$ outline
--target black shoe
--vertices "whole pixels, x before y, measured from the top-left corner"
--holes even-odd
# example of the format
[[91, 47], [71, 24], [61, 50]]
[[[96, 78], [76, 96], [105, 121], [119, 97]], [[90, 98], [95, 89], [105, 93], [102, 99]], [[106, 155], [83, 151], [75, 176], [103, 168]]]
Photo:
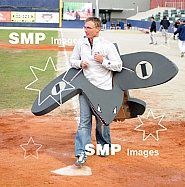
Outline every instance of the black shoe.
[[103, 157], [107, 157], [110, 156], [105, 153], [101, 154], [100, 152], [100, 155], [97, 156]]
[[104, 151], [103, 154], [100, 150], [98, 156], [103, 157], [108, 157], [109, 156], [110, 148], [109, 146], [109, 150], [107, 154], [107, 151]]
[[175, 34], [173, 37], [174, 41], [175, 39]]
[[83, 152], [78, 155], [77, 156], [77, 160], [75, 164], [77, 166], [84, 166], [84, 164], [86, 161], [87, 157], [85, 153]]

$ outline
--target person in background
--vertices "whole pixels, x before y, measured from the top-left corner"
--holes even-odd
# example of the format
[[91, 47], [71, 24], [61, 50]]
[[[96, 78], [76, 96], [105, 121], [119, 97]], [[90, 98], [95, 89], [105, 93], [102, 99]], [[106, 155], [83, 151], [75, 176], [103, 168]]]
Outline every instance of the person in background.
[[130, 23], [128, 21], [127, 25], [127, 29], [130, 29], [132, 27]]
[[111, 31], [113, 29], [115, 29], [115, 25], [114, 22], [112, 22], [110, 27]]
[[90, 8], [88, 8], [87, 11], [87, 16], [90, 16], [91, 12]]
[[[101, 22], [99, 18], [95, 17], [88, 17], [85, 22], [84, 28], [86, 36], [78, 40], [77, 44], [75, 46], [71, 56], [69, 60], [72, 67], [78, 69], [82, 68], [84, 76], [95, 86], [101, 89], [108, 90], [112, 90], [112, 72], [115, 71], [121, 72], [122, 68], [122, 62], [117, 50], [113, 43], [106, 40], [99, 36], [99, 34], [101, 27]], [[89, 102], [86, 97], [82, 94], [79, 95], [80, 111], [80, 122], [76, 133], [75, 142], [75, 156], [77, 157], [76, 166], [83, 166], [86, 161], [87, 157], [85, 147], [86, 145], [91, 143], [92, 117], [93, 113], [94, 114]], [[111, 145], [110, 130], [110, 125], [104, 126], [99, 118], [95, 115], [96, 123], [96, 138], [97, 144], [101, 144], [103, 150], [105, 144], [108, 144], [110, 149]], [[109, 156], [104, 154], [99, 155], [102, 156]]]
[[76, 19], [74, 20], [79, 21], [80, 19], [80, 15], [76, 10], [75, 17]]
[[117, 30], [121, 29], [121, 27], [120, 22], [117, 22], [116, 27]]
[[154, 18], [152, 15], [151, 20], [152, 22], [150, 28], [149, 26], [150, 33], [150, 37], [151, 41], [150, 44], [152, 44], [156, 45], [157, 43], [156, 36], [155, 38], [156, 28], [156, 21], [155, 23]]
[[[180, 25], [180, 19], [178, 19], [172, 27], [174, 30], [174, 32], [177, 30]], [[173, 37], [175, 41], [175, 34]]]
[[102, 20], [103, 31], [104, 30], [106, 30], [107, 19], [104, 17]]
[[185, 20], [182, 20], [180, 25], [176, 31], [174, 33], [175, 36], [178, 32], [179, 33], [179, 37], [178, 44], [181, 54], [181, 57], [184, 57], [185, 53]]
[[168, 28], [170, 25], [169, 19], [168, 21], [166, 15], [165, 17], [164, 15], [163, 20], [161, 20], [160, 24], [162, 27], [163, 28], [162, 31], [165, 38], [165, 43], [167, 43], [167, 38]]

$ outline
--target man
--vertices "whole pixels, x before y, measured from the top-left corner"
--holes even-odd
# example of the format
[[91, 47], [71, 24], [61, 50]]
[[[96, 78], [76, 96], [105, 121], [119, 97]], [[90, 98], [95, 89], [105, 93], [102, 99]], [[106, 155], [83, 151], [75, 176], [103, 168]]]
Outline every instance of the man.
[[180, 25], [177, 30], [177, 31], [174, 32], [174, 34], [175, 36], [178, 32], [179, 34], [179, 36], [178, 45], [181, 52], [181, 57], [184, 57], [185, 53], [185, 20], [182, 20], [181, 24]]
[[105, 17], [102, 19], [103, 30], [106, 30], [106, 25], [107, 21]]
[[[174, 32], [176, 32], [176, 31], [180, 25], [180, 19], [178, 19], [175, 23], [172, 28], [174, 29]], [[175, 41], [175, 34], [173, 37]]]
[[115, 26], [114, 22], [111, 22], [110, 29], [112, 29], [110, 30], [115, 29]]
[[151, 40], [150, 44], [152, 44], [156, 45], [157, 43], [156, 36], [155, 38], [156, 28], [156, 22], [154, 21], [154, 17], [151, 17], [151, 21], [152, 21], [150, 28], [149, 26], [150, 32], [150, 36]]
[[167, 43], [167, 38], [168, 28], [170, 25], [169, 19], [168, 21], [166, 15], [165, 17], [164, 15], [163, 20], [161, 20], [160, 25], [161, 25], [163, 29], [162, 30], [163, 34], [165, 37], [165, 43]]
[[127, 25], [127, 29], [130, 29], [131, 27], [131, 25], [128, 21]]
[[121, 29], [121, 27], [120, 22], [117, 22], [116, 27], [117, 30]]
[[[85, 22], [84, 28], [86, 36], [78, 41], [74, 48], [70, 61], [72, 67], [77, 69], [82, 68], [85, 77], [94, 85], [101, 89], [109, 90], [112, 89], [112, 71], [122, 71], [122, 62], [120, 57], [114, 45], [110, 42], [106, 40], [99, 36], [100, 29], [101, 25], [99, 18], [93, 17], [88, 17]], [[80, 122], [76, 133], [75, 142], [75, 156], [77, 157], [76, 166], [83, 166], [86, 161], [87, 155], [86, 157], [85, 146], [91, 142], [92, 117], [93, 113], [89, 103], [83, 94], [79, 95], [80, 109]], [[105, 144], [109, 144], [109, 147], [111, 147], [110, 131], [110, 126], [104, 126], [99, 119], [95, 115], [96, 121], [96, 140], [98, 144], [101, 144], [102, 148]], [[101, 156], [106, 156], [105, 154]]]

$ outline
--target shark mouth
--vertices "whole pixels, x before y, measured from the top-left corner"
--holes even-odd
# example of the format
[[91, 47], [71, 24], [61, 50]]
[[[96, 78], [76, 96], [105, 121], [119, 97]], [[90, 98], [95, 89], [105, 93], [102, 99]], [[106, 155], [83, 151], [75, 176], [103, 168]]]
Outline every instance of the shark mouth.
[[91, 108], [93, 112], [98, 118], [104, 126], [108, 126], [110, 124], [107, 124], [104, 120], [96, 111], [94, 107], [90, 101], [89, 101]]

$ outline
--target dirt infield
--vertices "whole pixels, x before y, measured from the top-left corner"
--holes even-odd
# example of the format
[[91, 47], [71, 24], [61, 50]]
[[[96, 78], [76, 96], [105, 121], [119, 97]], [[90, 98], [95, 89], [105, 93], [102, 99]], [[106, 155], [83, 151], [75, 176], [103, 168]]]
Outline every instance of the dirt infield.
[[[159, 132], [159, 139], [158, 143], [153, 137], [149, 137], [146, 141], [142, 141], [142, 133], [133, 129], [141, 123], [137, 119], [127, 120], [123, 123], [115, 122], [111, 123], [111, 130], [112, 142], [121, 145], [122, 150], [114, 156], [113, 155], [104, 158], [96, 155], [89, 156], [86, 166], [91, 167], [92, 172], [92, 176], [64, 176], [51, 173], [51, 171], [71, 165], [75, 163], [74, 150], [74, 142], [75, 132], [77, 128], [77, 123], [74, 117], [69, 114], [65, 117], [60, 115], [52, 114], [40, 117], [33, 116], [29, 111], [21, 110], [11, 110], [1, 115], [0, 120], [1, 135], [0, 138], [1, 157], [0, 166], [1, 177], [0, 182], [1, 186], [31, 186], [29, 187], [40, 186], [66, 187], [73, 186], [118, 186], [122, 187], [133, 186], [142, 186], [179, 187], [183, 187], [185, 183], [185, 157], [184, 153], [185, 147], [185, 141], [184, 137], [185, 131], [185, 123], [169, 122], [163, 121], [161, 124], [167, 128], [167, 132]], [[19, 146], [22, 144], [27, 144], [30, 137], [34, 138], [34, 143], [43, 145], [38, 152], [38, 159], [32, 156], [28, 157], [24, 160], [24, 150]], [[159, 155], [147, 156], [138, 155], [133, 156], [128, 153], [128, 150], [158, 150]], [[95, 144], [94, 129], [92, 130], [92, 143]], [[35, 152], [31, 153], [36, 156]]]
[[[146, 112], [142, 115], [146, 118], [150, 108], [157, 119], [144, 120], [147, 124], [153, 125], [154, 130], [145, 125], [146, 137], [151, 131], [155, 137], [150, 136], [143, 142], [143, 132], [134, 130], [141, 124], [138, 118], [127, 120], [123, 122], [113, 122], [111, 125], [111, 136], [113, 144], [119, 144], [122, 150], [114, 155], [106, 157], [101, 157], [94, 155], [88, 157], [86, 165], [91, 168], [92, 175], [86, 176], [69, 176], [54, 174], [51, 171], [73, 165], [76, 160], [74, 156], [74, 139], [78, 123], [76, 118], [79, 113], [73, 110], [70, 102], [43, 116], [34, 116], [31, 112], [31, 107], [24, 109], [4, 109], [0, 110], [0, 146], [1, 150], [0, 155], [0, 186], [13, 187], [37, 187], [70, 187], [87, 186], [92, 187], [96, 186], [119, 187], [185, 187], [185, 119], [184, 98], [185, 84], [184, 80], [185, 70], [184, 60], [179, 57], [178, 50], [175, 41], [171, 41], [173, 48], [169, 49], [164, 47], [154, 48], [148, 45], [148, 36], [135, 31], [129, 35], [126, 30], [127, 37], [120, 37], [122, 33], [119, 30], [119, 35], [112, 41], [119, 44], [121, 53], [126, 53], [145, 50], [154, 51], [167, 56], [179, 66], [179, 74], [170, 82], [157, 87], [131, 91], [131, 96], [144, 100], [147, 104]], [[21, 146], [27, 144], [32, 136], [33, 139], [32, 146], [27, 147], [26, 152]], [[92, 140], [92, 144], [96, 144], [94, 132], [95, 132], [95, 124], [93, 120]], [[107, 31], [101, 34], [106, 38], [111, 38], [111, 34], [116, 32]], [[154, 126], [162, 119], [160, 124], [167, 129], [162, 132], [161, 128]], [[50, 48], [50, 50], [58, 50], [58, 45], [54, 49]], [[136, 38], [139, 39], [136, 46]], [[64, 30], [64, 34], [69, 31]], [[42, 50], [42, 45], [38, 47]], [[164, 118], [159, 117], [164, 114]], [[159, 139], [156, 141], [157, 134]]]

